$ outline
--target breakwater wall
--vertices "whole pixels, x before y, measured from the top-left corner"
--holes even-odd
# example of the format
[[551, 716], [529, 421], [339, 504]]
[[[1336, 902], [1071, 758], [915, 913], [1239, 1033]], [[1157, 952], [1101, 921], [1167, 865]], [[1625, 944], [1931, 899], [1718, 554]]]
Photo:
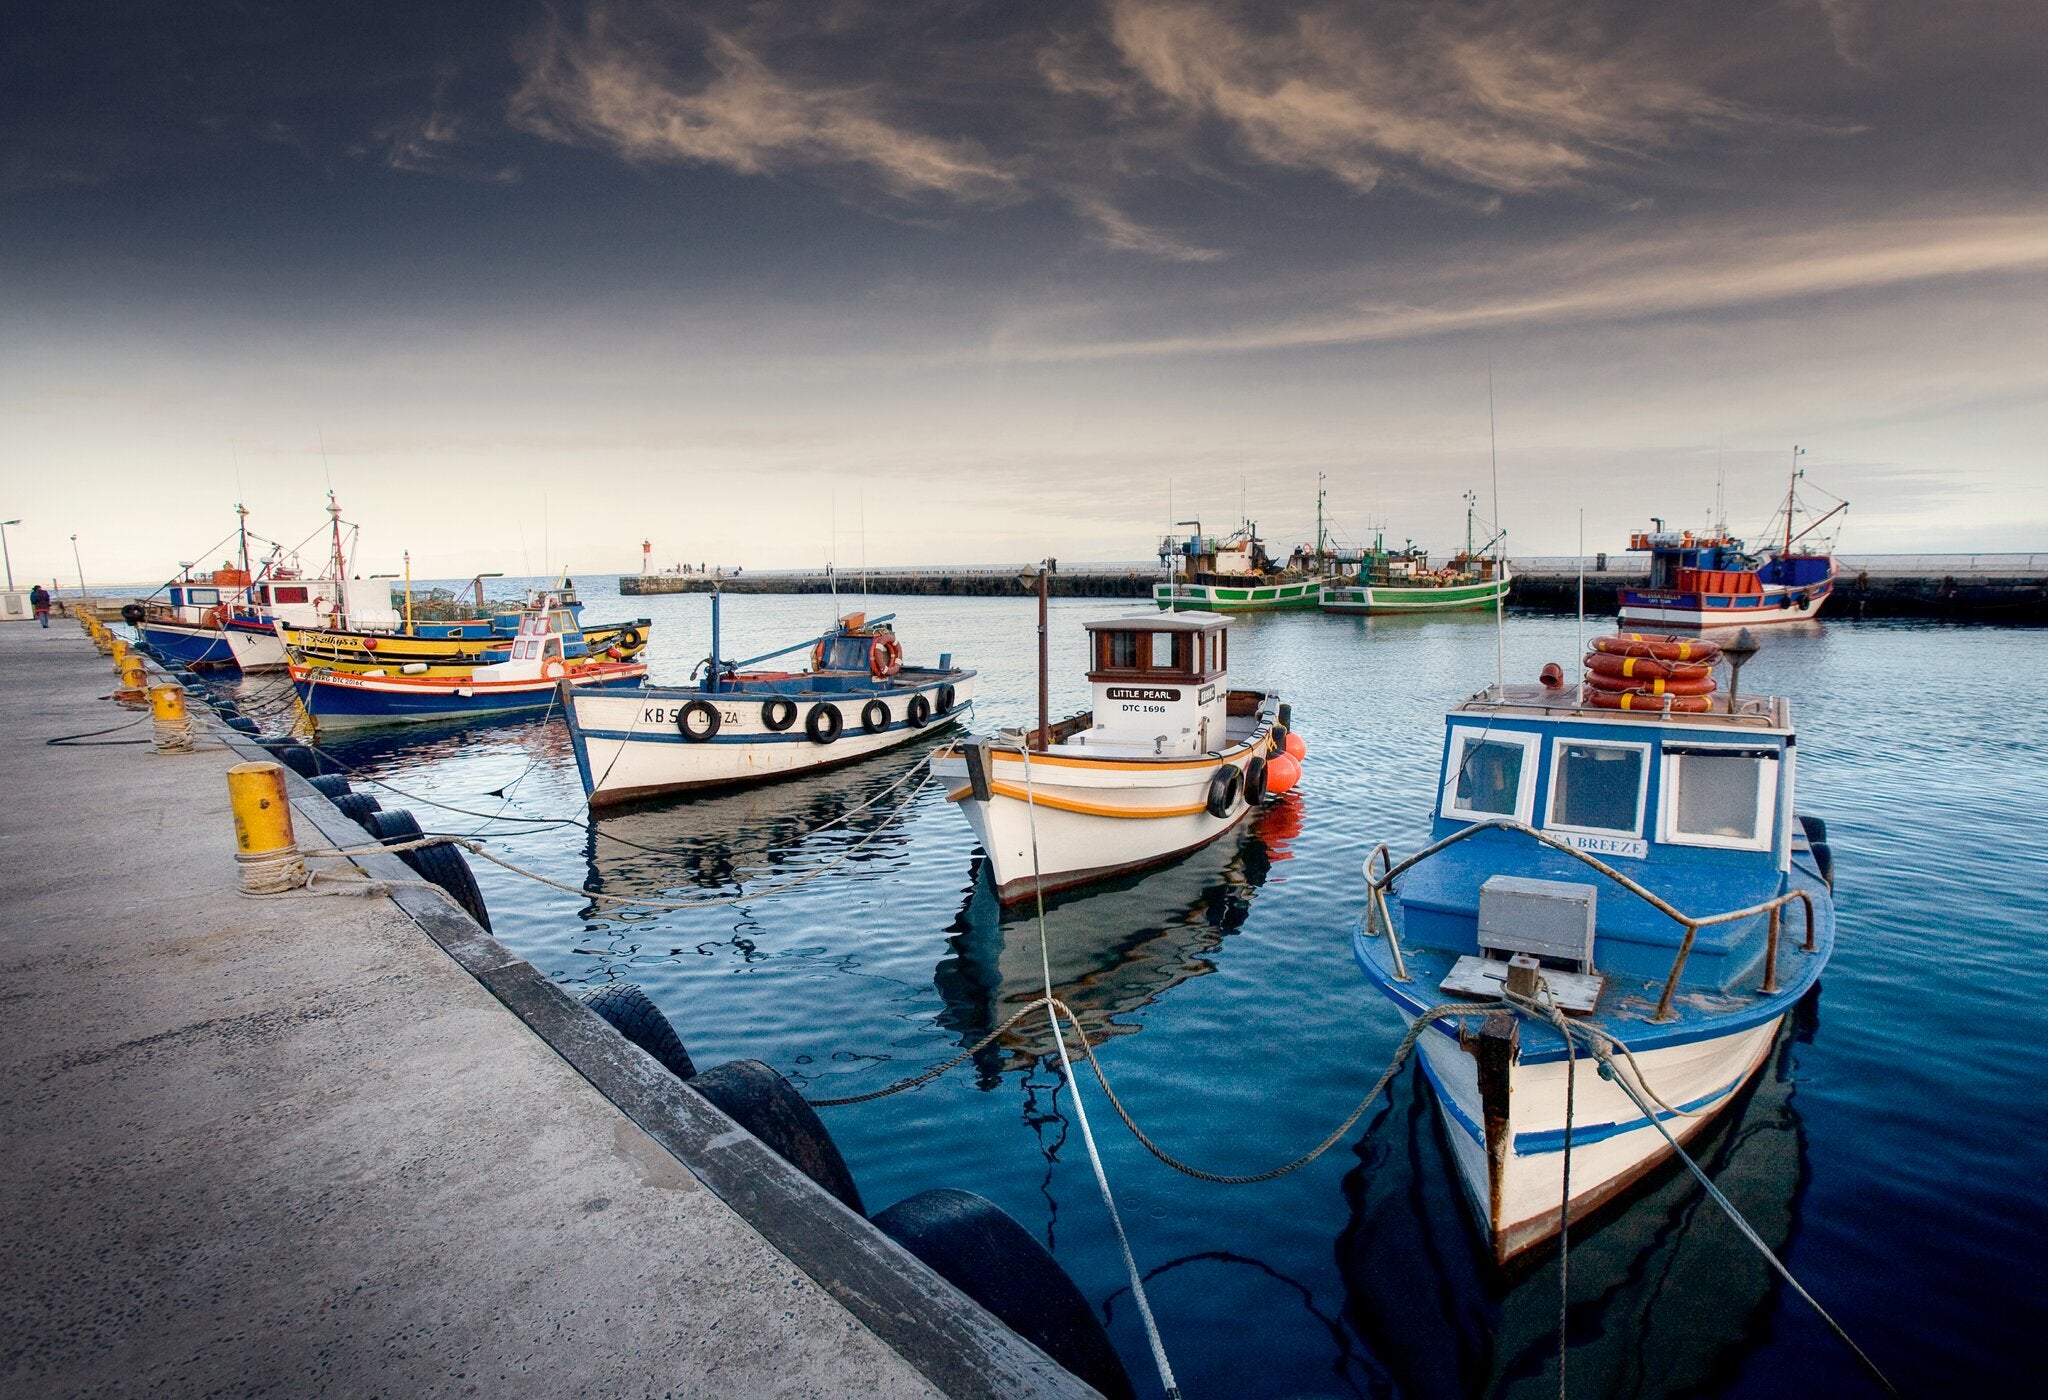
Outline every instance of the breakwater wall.
[[[1839, 618], [1916, 618], [2012, 625], [2048, 625], [2048, 554], [1840, 555], [1840, 576], [1820, 616]], [[723, 591], [729, 593], [824, 594], [836, 588], [850, 596], [863, 588], [861, 575], [813, 570], [773, 570], [752, 573], [627, 575], [619, 578], [619, 591], [627, 596]], [[869, 595], [1024, 597], [1033, 591], [1018, 567], [936, 566], [869, 570], [863, 586]], [[1538, 611], [1571, 612], [1577, 608], [1581, 561], [1575, 556], [1544, 556], [1511, 561], [1516, 573], [1510, 603]], [[1055, 597], [1147, 600], [1162, 575], [1156, 568], [1131, 565], [1077, 565], [1053, 571], [1051, 593]], [[1612, 614], [1618, 607], [1622, 590], [1646, 578], [1646, 561], [1627, 555], [1593, 555], [1584, 560], [1585, 604], [1590, 613]]]
[[[1027, 581], [1019, 567], [937, 566], [925, 568], [890, 568], [866, 573], [784, 570], [729, 574], [661, 574], [620, 576], [619, 592], [626, 596], [711, 592], [767, 594], [825, 594], [836, 590], [847, 595], [934, 596], [1021, 597], [1035, 595], [1035, 581]], [[1085, 565], [1054, 570], [1049, 591], [1054, 597], [1151, 599], [1153, 586], [1165, 577], [1157, 567]]]

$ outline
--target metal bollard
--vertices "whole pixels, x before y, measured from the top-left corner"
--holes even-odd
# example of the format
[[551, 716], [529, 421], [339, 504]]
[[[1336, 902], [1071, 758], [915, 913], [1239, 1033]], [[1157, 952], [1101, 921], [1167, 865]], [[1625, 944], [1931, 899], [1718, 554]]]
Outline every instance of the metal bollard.
[[129, 653], [129, 645], [122, 639], [115, 637], [111, 642], [109, 650], [116, 672], [120, 672], [123, 668]]
[[237, 874], [239, 890], [246, 894], [274, 894], [301, 888], [308, 883], [308, 871], [296, 844], [283, 767], [271, 761], [236, 764], [226, 772], [237, 842]]
[[183, 688], [175, 684], [166, 683], [150, 687], [149, 694], [151, 703], [156, 752], [173, 753], [192, 751], [194, 737], [185, 708]]
[[145, 668], [139, 657], [129, 656], [123, 658], [120, 670], [121, 678], [120, 686], [113, 692], [113, 698], [123, 703], [139, 706], [147, 701], [146, 690], [147, 680]]

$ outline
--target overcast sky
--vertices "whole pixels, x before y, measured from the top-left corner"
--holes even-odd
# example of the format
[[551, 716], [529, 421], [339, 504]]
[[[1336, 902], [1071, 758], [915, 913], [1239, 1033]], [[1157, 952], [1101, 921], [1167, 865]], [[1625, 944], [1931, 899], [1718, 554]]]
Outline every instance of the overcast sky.
[[262, 533], [294, 541], [316, 527], [330, 481], [379, 570], [411, 548], [417, 572], [636, 569], [644, 534], [657, 560], [777, 565], [1145, 558], [1174, 517], [1227, 526], [1246, 508], [1283, 547], [1312, 530], [1318, 472], [1337, 524], [1445, 548], [1462, 539], [1465, 490], [1490, 514], [1488, 375], [1496, 404], [1500, 511], [1516, 553], [1569, 553], [1584, 510], [1588, 549], [1612, 548], [1648, 516], [1705, 524], [1723, 469], [1731, 525], [1754, 534], [1769, 516], [1797, 442], [1814, 485], [1852, 500], [1844, 551], [2048, 549], [2048, 6], [2037, 0], [1566, 0], [1297, 4], [1146, 0], [322, 5], [186, 2], [39, 7], [0, 34], [0, 505], [18, 574], [71, 578], [74, 530], [93, 579], [152, 578], [227, 533], [239, 498]]

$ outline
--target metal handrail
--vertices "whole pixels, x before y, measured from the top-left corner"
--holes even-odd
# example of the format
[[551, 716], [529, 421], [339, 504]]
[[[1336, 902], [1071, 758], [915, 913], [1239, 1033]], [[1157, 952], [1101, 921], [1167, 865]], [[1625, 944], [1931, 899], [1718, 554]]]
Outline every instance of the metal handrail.
[[1809, 892], [1798, 888], [1752, 907], [1696, 918], [1681, 911], [1637, 881], [1604, 862], [1525, 823], [1511, 818], [1495, 818], [1471, 824], [1397, 863], [1390, 862], [1384, 874], [1373, 875], [1373, 860], [1388, 851], [1383, 843], [1368, 857], [1364, 871], [1369, 889], [1368, 913], [1376, 903], [1385, 917], [1398, 968], [1401, 956], [1383, 900], [1394, 879], [1421, 861], [1489, 829], [1516, 832], [1585, 863], [1684, 927], [1685, 933], [1661, 993], [1653, 1022], [1669, 1022], [1671, 1001], [1700, 928], [1767, 914], [1771, 920], [1763, 992], [1768, 994], [1776, 991], [1776, 955], [1782, 907], [1797, 898], [1806, 908], [1805, 952], [1817, 952], [1815, 910]]
[[1376, 920], [1384, 924], [1395, 967], [1395, 980], [1406, 983], [1412, 979], [1405, 966], [1405, 962], [1391, 916], [1385, 902], [1384, 885], [1373, 882], [1372, 867], [1375, 859], [1384, 858], [1389, 868], [1387, 879], [1391, 880], [1392, 860], [1390, 849], [1381, 842], [1368, 857], [1364, 867], [1369, 886], [1366, 931], [1368, 937], [1376, 936], [1374, 930]]

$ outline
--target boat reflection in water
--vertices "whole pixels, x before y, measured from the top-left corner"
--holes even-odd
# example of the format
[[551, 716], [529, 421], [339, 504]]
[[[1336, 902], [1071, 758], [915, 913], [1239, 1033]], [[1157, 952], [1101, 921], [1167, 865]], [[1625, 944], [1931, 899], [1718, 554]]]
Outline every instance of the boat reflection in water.
[[[1412, 1071], [1400, 1077], [1390, 1110], [1376, 1120], [1356, 1150], [1363, 1164], [1344, 1178], [1351, 1220], [1336, 1244], [1348, 1319], [1406, 1396], [1553, 1396], [1557, 1393], [1558, 1255], [1553, 1243], [1502, 1270], [1467, 1218], [1432, 1100]], [[1632, 1194], [1626, 1209], [1596, 1214], [1570, 1241], [1569, 1377], [1573, 1394], [1676, 1394], [1718, 1390], [1736, 1375], [1745, 1356], [1764, 1339], [1779, 1286], [1769, 1266], [1679, 1163], [1664, 1164]], [[1803, 1129], [1792, 1101], [1794, 1048], [1812, 1038], [1817, 1006], [1811, 993], [1796, 1010], [1738, 1111], [1729, 1111], [1687, 1146], [1695, 1159], [1780, 1258], [1793, 1232], [1807, 1176]]]
[[[1253, 897], [1276, 862], [1290, 858], [1289, 846], [1300, 827], [1301, 796], [1289, 793], [1260, 813], [1242, 836], [1200, 848], [1169, 866], [1045, 898], [1046, 949], [1056, 996], [1075, 1012], [1091, 1044], [1139, 1029], [1120, 1019], [1187, 980], [1214, 970], [1210, 957], [1246, 920]], [[938, 1020], [966, 1047], [1043, 994], [1044, 979], [1035, 901], [1001, 906], [987, 862], [977, 857], [973, 885], [950, 931], [950, 955], [940, 962], [933, 978], [945, 1004]], [[1026, 1018], [977, 1057], [981, 1087], [992, 1088], [1006, 1070], [1028, 1069], [1037, 1057], [1057, 1054], [1046, 1018]]]
[[[588, 889], [651, 896], [693, 891], [734, 891], [786, 882], [863, 842], [847, 861], [850, 867], [898, 855], [907, 841], [905, 826], [891, 821], [918, 786], [922, 774], [900, 783], [923, 755], [902, 753], [805, 775], [799, 782], [740, 788], [659, 805], [591, 811], [585, 854], [589, 867]], [[937, 793], [925, 792], [924, 800], [939, 801]], [[612, 909], [607, 915], [616, 918], [627, 911]]]

